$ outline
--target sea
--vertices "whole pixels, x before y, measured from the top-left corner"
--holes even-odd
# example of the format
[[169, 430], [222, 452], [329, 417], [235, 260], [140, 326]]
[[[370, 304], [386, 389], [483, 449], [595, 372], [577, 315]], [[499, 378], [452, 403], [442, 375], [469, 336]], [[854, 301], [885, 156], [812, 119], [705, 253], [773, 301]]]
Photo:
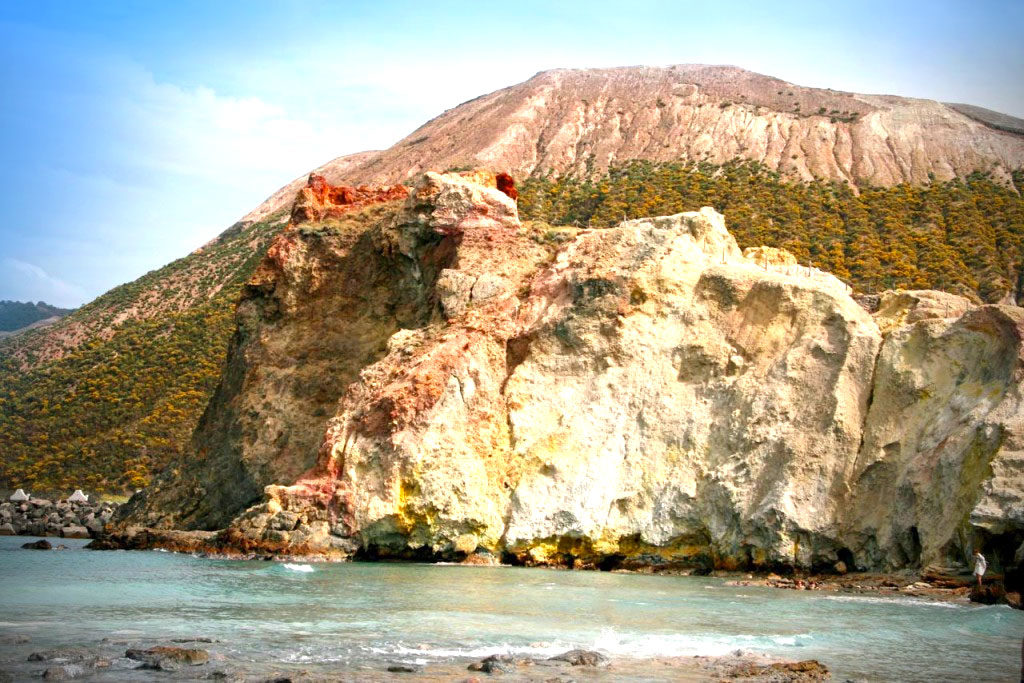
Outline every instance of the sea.
[[457, 565], [369, 563], [296, 563], [212, 559], [158, 551], [89, 551], [80, 540], [49, 539], [69, 547], [59, 551], [21, 550], [28, 537], [4, 537], [0, 539], [0, 669], [17, 681], [39, 676], [45, 665], [26, 660], [32, 652], [58, 647], [82, 647], [113, 658], [111, 666], [89, 680], [149, 680], [120, 657], [126, 647], [200, 638], [212, 642], [185, 646], [209, 649], [213, 661], [201, 668], [280, 677], [301, 673], [314, 677], [340, 671], [372, 673], [393, 662], [431, 665], [502, 653], [544, 658], [575, 648], [593, 649], [614, 657], [651, 658], [755, 652], [790, 659], [817, 659], [828, 666], [836, 681], [1017, 681], [1020, 674], [1024, 613], [1007, 607], [939, 602], [916, 598], [728, 586], [719, 578]]

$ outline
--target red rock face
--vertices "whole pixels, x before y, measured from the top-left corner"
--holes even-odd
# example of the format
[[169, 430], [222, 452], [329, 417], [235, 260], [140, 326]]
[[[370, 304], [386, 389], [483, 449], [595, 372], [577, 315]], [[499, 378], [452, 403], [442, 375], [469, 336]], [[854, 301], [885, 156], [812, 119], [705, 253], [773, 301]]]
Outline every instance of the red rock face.
[[505, 194], [513, 200], [518, 200], [518, 192], [515, 186], [515, 182], [511, 175], [504, 173], [498, 173], [496, 176], [497, 189]]
[[293, 206], [291, 217], [291, 225], [322, 220], [329, 218], [336, 218], [346, 213], [371, 205], [406, 198], [409, 191], [402, 185], [371, 187], [363, 185], [357, 187], [347, 186], [331, 186], [322, 175], [311, 174], [307, 182], [307, 186], [300, 191]]

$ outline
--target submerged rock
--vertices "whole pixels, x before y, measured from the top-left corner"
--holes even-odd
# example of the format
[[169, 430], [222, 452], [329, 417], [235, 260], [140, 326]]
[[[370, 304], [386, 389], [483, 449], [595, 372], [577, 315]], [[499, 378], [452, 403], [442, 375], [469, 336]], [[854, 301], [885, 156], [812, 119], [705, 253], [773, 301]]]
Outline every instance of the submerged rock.
[[51, 543], [45, 540], [37, 540], [39, 541], [25, 543], [21, 547], [24, 549], [49, 550], [53, 547]]
[[209, 661], [209, 653], [205, 650], [163, 646], [159, 646], [146, 649], [128, 649], [124, 655], [129, 659], [135, 660], [143, 663], [143, 668], [167, 671], [175, 671], [187, 666], [197, 666], [205, 664]]
[[82, 648], [73, 648], [61, 647], [31, 653], [28, 657], [28, 661], [48, 661], [71, 662], [81, 662], [86, 660], [93, 656], [91, 652]]
[[48, 680], [70, 680], [83, 677], [87, 674], [86, 670], [83, 666], [75, 664], [64, 664], [64, 665], [49, 667], [42, 673], [42, 678]]

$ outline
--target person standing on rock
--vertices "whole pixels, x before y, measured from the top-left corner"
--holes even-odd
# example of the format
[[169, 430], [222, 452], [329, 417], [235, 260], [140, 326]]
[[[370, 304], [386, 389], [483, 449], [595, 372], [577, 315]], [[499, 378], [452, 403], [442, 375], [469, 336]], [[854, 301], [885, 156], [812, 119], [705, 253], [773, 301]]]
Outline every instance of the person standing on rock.
[[987, 569], [987, 562], [984, 556], [977, 550], [974, 551], [974, 559], [975, 563], [973, 572], [977, 580], [977, 584], [980, 589], [982, 586], [982, 578]]

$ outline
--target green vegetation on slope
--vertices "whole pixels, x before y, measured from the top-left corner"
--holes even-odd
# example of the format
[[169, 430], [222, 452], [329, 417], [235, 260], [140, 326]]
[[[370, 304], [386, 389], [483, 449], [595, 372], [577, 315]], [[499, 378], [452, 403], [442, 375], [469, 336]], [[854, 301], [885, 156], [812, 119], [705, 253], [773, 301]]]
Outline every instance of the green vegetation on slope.
[[711, 206], [724, 213], [728, 227], [742, 247], [765, 245], [788, 248], [800, 261], [834, 273], [861, 292], [875, 292], [890, 288], [947, 290], [993, 302], [1012, 291], [1020, 301], [1024, 258], [1024, 200], [1016, 190], [1024, 189], [1024, 172], [1014, 172], [1015, 189], [995, 183], [985, 174], [923, 187], [904, 185], [887, 188], [867, 188], [857, 194], [845, 184], [791, 182], [753, 162], [736, 162], [720, 166], [705, 164], [660, 164], [638, 161], [616, 168], [599, 180], [543, 177], [527, 179], [520, 187], [519, 210], [523, 218], [561, 224], [597, 227], [613, 226], [625, 218], [665, 215]]
[[66, 309], [53, 306], [41, 301], [37, 303], [27, 302], [21, 302], [2, 300], [0, 304], [0, 331], [8, 332], [20, 329], [41, 320], [56, 316], [63, 316], [69, 313], [74, 309]]
[[[240, 289], [264, 254], [271, 238], [280, 228], [275, 217], [263, 223], [231, 229], [205, 248], [104, 295], [69, 317], [56, 332], [51, 328], [26, 333], [0, 347], [0, 486], [65, 491], [79, 486], [94, 491], [121, 491], [142, 486], [183, 450], [219, 378], [228, 341], [234, 329], [233, 311]], [[40, 357], [39, 348], [62, 353], [55, 361]], [[80, 333], [88, 336], [73, 347], [67, 340]]]

